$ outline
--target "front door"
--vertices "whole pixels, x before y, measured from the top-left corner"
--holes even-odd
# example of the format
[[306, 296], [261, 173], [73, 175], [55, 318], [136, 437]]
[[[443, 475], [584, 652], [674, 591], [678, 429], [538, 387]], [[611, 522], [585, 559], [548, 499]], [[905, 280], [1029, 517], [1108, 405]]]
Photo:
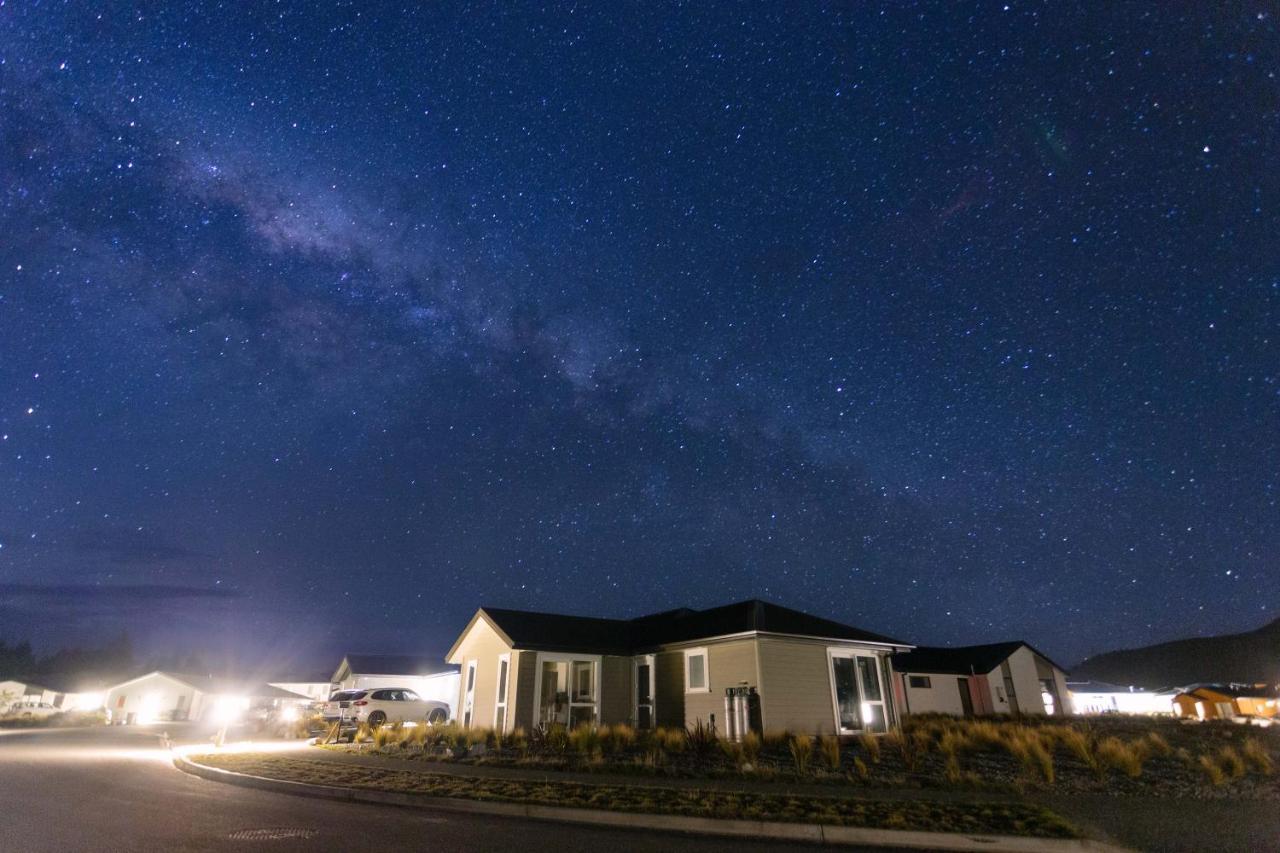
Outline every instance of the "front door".
[[970, 717], [974, 716], [972, 698], [969, 687], [969, 679], [961, 677], [957, 679], [958, 689], [964, 717]]
[[650, 655], [635, 658], [635, 724], [637, 729], [645, 730], [652, 729], [654, 724], [654, 657]]

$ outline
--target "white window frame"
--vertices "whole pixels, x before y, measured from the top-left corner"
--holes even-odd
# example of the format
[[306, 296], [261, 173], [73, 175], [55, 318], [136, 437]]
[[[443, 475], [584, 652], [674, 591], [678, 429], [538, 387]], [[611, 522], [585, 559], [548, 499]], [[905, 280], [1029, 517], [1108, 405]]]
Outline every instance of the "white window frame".
[[[571, 721], [573, 707], [592, 707], [595, 724], [600, 725], [601, 721], [600, 714], [602, 686], [601, 681], [601, 655], [581, 655], [537, 652], [535, 660], [536, 671], [534, 695], [534, 717], [536, 725], [541, 725], [542, 703], [543, 663], [548, 662], [569, 663], [569, 677], [570, 683], [566, 684], [567, 688], [569, 715]], [[592, 664], [593, 703], [572, 702], [573, 690], [572, 680], [573, 674], [573, 666], [575, 662], [588, 662]]]
[[650, 710], [650, 730], [657, 728], [656, 719], [656, 657], [652, 654], [634, 656], [632, 664], [632, 681], [633, 685], [632, 706], [635, 727], [639, 728], [639, 667], [646, 664], [649, 668], [649, 699], [648, 706]]
[[463, 682], [464, 696], [461, 717], [464, 728], [469, 728], [474, 722], [474, 702], [475, 686], [478, 673], [478, 660], [469, 660], [467, 664]]
[[[840, 734], [853, 734], [866, 732], [867, 707], [871, 705], [880, 705], [886, 733], [892, 728], [889, 703], [891, 702], [889, 687], [883, 674], [883, 655], [871, 650], [843, 647], [827, 647], [829, 683], [835, 729]], [[835, 662], [836, 658], [851, 659], [854, 667], [854, 683], [858, 698], [858, 711], [859, 727], [854, 729], [846, 728], [841, 723], [835, 672]], [[858, 668], [857, 658], [867, 658], [871, 660], [880, 689], [881, 700], [868, 701], [864, 695], [861, 674]]]
[[[508, 653], [498, 656], [498, 674], [495, 692], [493, 727], [500, 732], [505, 732], [510, 726], [509, 716], [506, 712], [508, 706], [509, 692], [511, 655]], [[503, 722], [500, 729], [498, 725], [498, 711], [503, 710]]]
[[[709, 655], [707, 647], [684, 649], [684, 686], [686, 694], [711, 693], [710, 676]], [[692, 687], [690, 683], [690, 675], [689, 658], [698, 656], [703, 656], [703, 675], [705, 683], [703, 687]]]

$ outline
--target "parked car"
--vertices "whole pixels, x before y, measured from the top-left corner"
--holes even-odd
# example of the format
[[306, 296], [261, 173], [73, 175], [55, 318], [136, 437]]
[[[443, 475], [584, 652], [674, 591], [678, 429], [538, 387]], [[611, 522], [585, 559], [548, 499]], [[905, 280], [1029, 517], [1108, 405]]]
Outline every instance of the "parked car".
[[422, 699], [413, 691], [407, 688], [376, 688], [340, 691], [332, 695], [324, 707], [323, 718], [330, 723], [339, 719], [356, 723], [366, 722], [375, 728], [385, 723], [424, 721], [433, 724], [442, 724], [448, 720], [450, 709], [446, 703]]
[[47, 717], [60, 712], [60, 709], [49, 703], [37, 702], [23, 702], [19, 701], [10, 705], [6, 713], [13, 716]]

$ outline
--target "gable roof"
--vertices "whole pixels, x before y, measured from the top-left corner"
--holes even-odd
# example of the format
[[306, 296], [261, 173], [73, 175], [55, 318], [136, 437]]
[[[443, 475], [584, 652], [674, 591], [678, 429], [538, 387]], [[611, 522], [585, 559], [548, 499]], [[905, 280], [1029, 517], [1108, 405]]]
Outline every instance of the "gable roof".
[[1019, 649], [1024, 646], [1059, 670], [1064, 669], [1028, 643], [1022, 640], [988, 644], [956, 647], [918, 647], [908, 653], [900, 653], [893, 656], [894, 670], [901, 673], [930, 673], [968, 675], [989, 673], [997, 667]]
[[[439, 657], [432, 655], [396, 655], [348, 654], [342, 658], [351, 674], [425, 676], [458, 671], [457, 667], [448, 665]], [[339, 672], [343, 669], [340, 663]]]
[[246, 681], [203, 674], [189, 674], [156, 670], [111, 686], [108, 690], [116, 690], [142, 680], [157, 676], [169, 679], [205, 694], [218, 695], [232, 694], [258, 698], [283, 699], [307, 699], [303, 695], [262, 682]]
[[909, 644], [875, 633], [757, 599], [699, 611], [685, 608], [646, 615], [628, 620], [578, 616], [484, 607], [474, 617], [467, 630], [480, 618], [486, 619], [513, 648], [536, 651], [571, 652], [625, 656], [664, 645], [754, 632], [849, 641], [909, 648]]

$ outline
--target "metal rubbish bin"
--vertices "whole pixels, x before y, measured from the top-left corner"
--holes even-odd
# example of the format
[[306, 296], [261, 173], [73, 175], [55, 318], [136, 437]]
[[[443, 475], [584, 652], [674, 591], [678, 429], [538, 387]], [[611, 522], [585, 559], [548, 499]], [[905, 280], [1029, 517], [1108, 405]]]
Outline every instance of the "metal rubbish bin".
[[756, 687], [745, 685], [725, 689], [725, 713], [724, 736], [731, 741], [740, 741], [747, 732], [752, 731], [759, 733], [762, 728], [760, 706], [760, 698]]

